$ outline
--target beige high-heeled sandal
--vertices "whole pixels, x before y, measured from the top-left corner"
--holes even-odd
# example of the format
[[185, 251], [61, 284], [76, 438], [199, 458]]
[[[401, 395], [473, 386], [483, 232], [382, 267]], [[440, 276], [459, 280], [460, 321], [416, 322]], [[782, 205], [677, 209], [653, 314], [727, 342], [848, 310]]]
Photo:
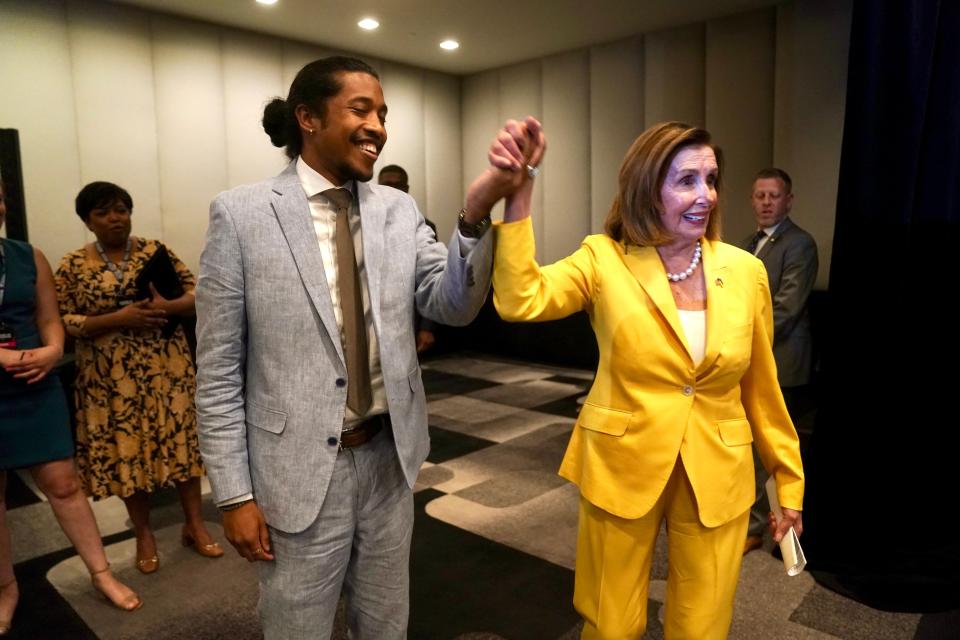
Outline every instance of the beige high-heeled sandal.
[[155, 551], [154, 556], [147, 558], [142, 558], [139, 553], [139, 541], [138, 539], [137, 554], [135, 564], [136, 568], [143, 574], [150, 574], [156, 572], [159, 568], [160, 559]]
[[216, 541], [208, 544], [200, 544], [188, 530], [186, 526], [183, 526], [181, 534], [181, 542], [184, 547], [192, 547], [196, 552], [202, 556], [210, 558], [217, 558], [223, 556], [224, 552], [222, 548]]
[[107, 568], [91, 572], [91, 579], [92, 585], [97, 592], [103, 597], [113, 606], [124, 611], [131, 612], [140, 608], [143, 604], [142, 599], [134, 592], [129, 596], [125, 598], [120, 602], [114, 601], [97, 583], [96, 576], [110, 571], [110, 566], [108, 562]]

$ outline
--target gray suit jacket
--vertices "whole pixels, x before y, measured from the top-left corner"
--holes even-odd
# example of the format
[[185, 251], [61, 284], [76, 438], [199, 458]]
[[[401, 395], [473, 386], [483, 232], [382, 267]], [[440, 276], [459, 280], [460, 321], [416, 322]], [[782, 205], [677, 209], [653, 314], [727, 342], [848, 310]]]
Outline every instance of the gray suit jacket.
[[[303, 531], [316, 517], [323, 502], [338, 452], [332, 438], [339, 438], [345, 413], [346, 387], [336, 384], [347, 377], [341, 342], [308, 203], [297, 175], [295, 162], [276, 178], [224, 192], [213, 201], [197, 287], [198, 345], [197, 405], [201, 449], [217, 502], [252, 492], [270, 525], [291, 533]], [[483, 237], [466, 258], [461, 257], [456, 232], [448, 248], [437, 242], [411, 197], [396, 189], [358, 182], [362, 240], [373, 323], [379, 340], [381, 364], [398, 456], [411, 488], [429, 449], [425, 396], [415, 348], [414, 311], [448, 325], [469, 324], [481, 307], [489, 288], [492, 255], [492, 233]]]
[[[778, 372], [778, 380], [781, 387], [792, 387], [809, 383], [812, 369], [812, 340], [807, 302], [816, 280], [818, 265], [817, 246], [812, 236], [795, 224], [787, 217], [763, 246], [757, 256], [764, 264], [767, 270], [773, 304], [774, 330], [774, 354]], [[752, 234], [739, 245], [746, 250], [753, 238]]]

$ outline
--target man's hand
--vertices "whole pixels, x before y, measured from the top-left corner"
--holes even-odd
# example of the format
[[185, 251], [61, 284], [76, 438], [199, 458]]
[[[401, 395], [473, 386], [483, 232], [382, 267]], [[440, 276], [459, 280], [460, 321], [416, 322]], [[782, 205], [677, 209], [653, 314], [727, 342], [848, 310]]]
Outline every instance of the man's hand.
[[417, 331], [416, 338], [416, 350], [418, 354], [429, 350], [435, 343], [435, 337], [432, 331], [422, 329]]
[[258, 506], [253, 500], [235, 509], [223, 512], [223, 525], [226, 538], [242, 557], [251, 562], [275, 559], [270, 552], [269, 532], [264, 518]]

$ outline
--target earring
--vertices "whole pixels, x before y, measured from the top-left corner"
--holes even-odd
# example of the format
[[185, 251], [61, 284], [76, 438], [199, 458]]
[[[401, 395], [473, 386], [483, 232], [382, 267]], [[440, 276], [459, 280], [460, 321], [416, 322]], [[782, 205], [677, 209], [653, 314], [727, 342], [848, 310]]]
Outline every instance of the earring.
[[310, 128], [311, 129], [307, 129], [307, 132], [311, 135], [315, 134], [314, 133], [314, 129]]

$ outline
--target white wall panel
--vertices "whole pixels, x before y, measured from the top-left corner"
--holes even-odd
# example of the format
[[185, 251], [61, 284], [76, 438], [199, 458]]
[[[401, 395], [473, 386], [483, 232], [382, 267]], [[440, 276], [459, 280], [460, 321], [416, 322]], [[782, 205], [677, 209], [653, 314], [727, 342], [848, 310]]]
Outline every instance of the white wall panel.
[[[499, 127], [509, 119], [520, 120], [531, 114], [542, 121], [542, 85], [540, 60], [503, 68], [500, 72], [499, 87]], [[544, 232], [543, 201], [543, 181], [537, 180], [533, 188], [531, 207], [533, 214], [533, 226], [536, 239], [537, 250], [536, 255], [538, 260], [543, 261]], [[486, 142], [488, 147], [492, 137]]]
[[219, 34], [215, 27], [157, 15], [152, 20], [154, 49], [157, 125], [159, 148], [159, 175], [163, 239], [196, 274], [199, 264], [199, 257], [207, 224], [209, 205], [214, 196], [228, 186], [226, 173], [227, 159]]
[[592, 215], [591, 228], [593, 232], [601, 232], [608, 212], [617, 190], [617, 175], [625, 153], [644, 127], [644, 65], [643, 38], [638, 37], [590, 48], [591, 203]]
[[[449, 236], [466, 187], [486, 167], [487, 146], [505, 119], [534, 114], [544, 121], [551, 144], [533, 203], [537, 234], [546, 261], [565, 255], [586, 231], [600, 231], [616, 189], [616, 176], [625, 151], [644, 125], [667, 118], [706, 123], [727, 154], [726, 237], [736, 240], [753, 226], [747, 196], [754, 171], [775, 161], [792, 172], [798, 186], [796, 218], [816, 236], [825, 259], [819, 284], [825, 284], [833, 224], [851, 0], [790, 0], [770, 9], [628, 39], [458, 79], [368, 58], [381, 73], [391, 114], [388, 123], [391, 139], [383, 158], [407, 166], [419, 205], [439, 224], [441, 236]], [[135, 233], [165, 239], [195, 267], [207, 202], [220, 189], [273, 176], [287, 163], [282, 151], [272, 147], [260, 124], [264, 103], [273, 96], [285, 95], [296, 72], [307, 62], [335, 51], [170, 17], [115, 4], [82, 0], [4, 0], [0, 5], [0, 73], [4, 83], [0, 125], [20, 129], [31, 239], [55, 260], [89, 237], [71, 211], [77, 188], [91, 179], [111, 179], [129, 188], [136, 202]], [[578, 220], [574, 212], [588, 200], [589, 216]]]
[[[462, 173], [462, 184], [465, 192], [472, 181], [488, 166], [487, 151], [491, 142], [502, 124], [500, 116], [499, 97], [500, 85], [498, 72], [494, 71], [470, 76], [464, 79], [462, 87], [462, 146], [463, 150]], [[502, 212], [502, 205], [498, 205], [493, 211], [496, 220]]]
[[650, 33], [645, 36], [645, 92], [645, 128], [660, 122], [674, 120], [702, 126], [704, 122], [705, 82], [705, 30], [703, 22], [678, 28]]
[[765, 9], [707, 23], [706, 125], [724, 152], [723, 236], [728, 242], [737, 243], [756, 228], [749, 200], [754, 173], [772, 163], [773, 133], [773, 81], [775, 46], [773, 9]]
[[133, 234], [149, 238], [161, 238], [163, 232], [160, 211], [157, 130], [150, 26], [148, 15], [116, 5], [96, 5], [94, 13], [86, 2], [67, 2], [67, 20], [72, 58], [81, 176], [83, 183], [100, 180], [117, 183], [129, 191], [134, 203]]
[[282, 77], [281, 90], [278, 96], [285, 98], [288, 94], [290, 86], [298, 73], [305, 65], [316, 60], [332, 55], [328, 50], [320, 47], [298, 42], [281, 41], [282, 57]]
[[0, 127], [17, 129], [19, 133], [29, 235], [32, 243], [44, 252], [55, 270], [61, 256], [85, 243], [85, 230], [73, 211], [73, 199], [81, 185], [71, 66], [64, 6], [62, 2], [40, 2], [29, 0], [0, 2], [0, 74], [3, 97], [0, 101]]
[[424, 119], [425, 173], [424, 177], [426, 200], [418, 202], [425, 215], [437, 225], [439, 239], [445, 242], [451, 235], [456, 224], [458, 211], [463, 204], [464, 188], [461, 176], [462, 147], [461, 142], [460, 79], [446, 75], [427, 71], [424, 78]]
[[227, 155], [227, 181], [229, 187], [263, 180], [280, 172], [288, 161], [282, 150], [273, 147], [261, 124], [264, 106], [275, 96], [285, 96], [288, 88], [283, 86], [282, 46], [279, 40], [236, 31], [223, 30], [221, 35]]
[[791, 217], [814, 236], [818, 245], [820, 261], [817, 288], [827, 288], [832, 249], [845, 102], [846, 72], [852, 4], [851, 0], [805, 0], [801, 3], [789, 2], [778, 6], [776, 27], [775, 116], [773, 159], [775, 165], [788, 171], [794, 182], [795, 201]]
[[542, 173], [538, 179], [543, 185], [543, 211], [534, 213], [543, 218], [543, 258], [545, 263], [553, 262], [573, 252], [590, 232], [591, 225], [589, 76], [590, 60], [588, 51], [583, 50], [546, 58], [543, 62], [543, 124], [548, 137], [548, 150]]
[[388, 142], [376, 164], [376, 173], [385, 165], [394, 164], [402, 166], [408, 172], [410, 187], [410, 193], [421, 207], [425, 205], [426, 197], [425, 181], [424, 114], [424, 88], [423, 71], [406, 66], [384, 63], [380, 72], [385, 101], [389, 108], [387, 122]]

